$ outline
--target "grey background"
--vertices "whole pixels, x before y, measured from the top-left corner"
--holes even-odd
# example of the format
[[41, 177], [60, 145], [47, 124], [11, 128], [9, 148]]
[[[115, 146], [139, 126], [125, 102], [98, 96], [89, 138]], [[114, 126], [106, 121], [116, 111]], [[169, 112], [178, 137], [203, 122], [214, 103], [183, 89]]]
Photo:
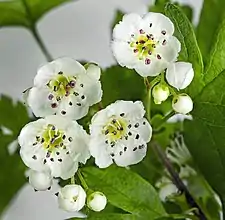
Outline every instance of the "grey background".
[[[94, 61], [104, 68], [115, 63], [109, 47], [111, 30], [110, 25], [116, 9], [120, 9], [126, 12], [135, 12], [143, 14], [147, 11], [147, 6], [153, 1], [149, 0], [81, 0], [73, 3], [67, 4], [52, 11], [39, 22], [38, 26], [40, 33], [53, 57], [70, 56], [80, 60]], [[0, 30], [0, 93], [6, 94], [11, 96], [15, 99], [20, 99], [22, 91], [31, 86], [38, 67], [46, 62], [44, 57], [31, 35], [27, 30], [18, 28], [4, 28]], [[62, 211], [57, 208], [57, 202], [53, 192], [56, 191], [56, 185], [53, 191], [35, 193], [27, 183], [20, 191], [4, 214], [3, 220], [62, 220], [74, 215], [74, 213], [67, 213]], [[197, 22], [200, 10], [202, 4], [202, 0], [181, 0], [179, 1], [194, 6], [194, 22]], [[8, 177], [15, 181], [13, 177]]]

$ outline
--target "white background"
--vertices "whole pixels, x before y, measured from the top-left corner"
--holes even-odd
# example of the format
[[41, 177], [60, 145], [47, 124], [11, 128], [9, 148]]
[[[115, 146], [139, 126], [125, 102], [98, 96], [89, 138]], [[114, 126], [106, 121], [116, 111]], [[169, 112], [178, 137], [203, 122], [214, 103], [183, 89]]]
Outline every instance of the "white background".
[[[70, 56], [79, 60], [83, 60], [94, 61], [104, 68], [115, 63], [109, 47], [111, 31], [110, 26], [116, 9], [120, 9], [126, 12], [135, 12], [143, 14], [147, 11], [147, 7], [151, 2], [151, 0], [82, 0], [67, 4], [52, 11], [39, 22], [38, 27], [41, 35], [54, 58], [62, 56]], [[31, 35], [27, 30], [18, 28], [4, 28], [0, 30], [0, 93], [7, 94], [14, 97], [16, 99], [21, 98], [21, 92], [32, 85], [32, 81], [36, 73], [37, 68], [46, 62], [44, 57]], [[74, 215], [73, 214], [64, 212], [58, 209], [56, 199], [52, 192], [43, 192], [35, 193], [27, 183], [20, 191], [6, 211], [2, 220], [62, 220]], [[179, 2], [187, 3], [194, 5], [195, 11], [194, 21], [197, 22], [200, 9], [202, 4], [202, 0], [182, 0]], [[16, 181], [13, 177], [9, 177], [12, 181]]]

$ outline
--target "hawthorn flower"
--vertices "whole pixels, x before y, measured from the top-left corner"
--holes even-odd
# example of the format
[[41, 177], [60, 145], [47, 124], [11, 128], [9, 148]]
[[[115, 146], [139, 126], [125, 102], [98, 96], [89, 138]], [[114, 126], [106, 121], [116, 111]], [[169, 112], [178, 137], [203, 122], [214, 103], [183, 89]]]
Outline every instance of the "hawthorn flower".
[[158, 85], [154, 86], [152, 93], [154, 100], [155, 104], [160, 104], [164, 101], [169, 97], [170, 93], [168, 86], [167, 86], [163, 84], [156, 84]]
[[32, 187], [36, 190], [40, 191], [44, 191], [51, 188], [52, 184], [52, 179], [53, 179], [49, 172], [39, 172], [34, 170], [30, 170], [29, 175], [29, 182]]
[[119, 64], [126, 67], [131, 69], [135, 69], [137, 73], [144, 77], [149, 76], [156, 76], [161, 72], [168, 67], [169, 63], [176, 61], [176, 60], [181, 49], [180, 43], [176, 37], [172, 36], [174, 32], [174, 26], [170, 19], [162, 14], [150, 12], [143, 17], [133, 13], [124, 15], [123, 19], [120, 23], [116, 25], [113, 31], [112, 51]]
[[20, 134], [18, 138], [19, 145], [21, 146], [20, 153], [22, 159], [25, 164], [32, 169], [41, 172], [49, 172], [54, 177], [60, 177], [64, 179], [67, 179], [74, 175], [78, 168], [78, 162], [85, 164], [90, 155], [88, 148], [89, 137], [80, 125], [78, 125], [76, 121], [72, 121], [68, 119], [61, 116], [47, 116], [46, 118], [35, 121], [28, 124], [22, 129]]
[[66, 185], [65, 187], [61, 188], [58, 194], [58, 203], [60, 208], [66, 211], [73, 212], [79, 211], [84, 207], [86, 199], [86, 193], [83, 188], [79, 185], [78, 185], [72, 184], [74, 185]]
[[26, 96], [28, 105], [30, 106], [35, 116], [39, 117], [43, 117], [56, 114], [69, 117], [73, 119], [80, 119], [88, 113], [89, 106], [97, 103], [101, 100], [102, 94], [100, 79], [100, 69], [97, 65], [93, 64], [88, 64], [87, 69], [74, 59], [70, 58], [60, 58], [43, 66], [39, 69], [35, 78], [34, 79], [34, 85], [31, 89], [27, 91], [28, 93]]
[[107, 203], [107, 199], [105, 195], [101, 192], [96, 192], [92, 193], [92, 194], [88, 196], [87, 203], [88, 207], [93, 210], [93, 211], [98, 212], [102, 211], [105, 207]]
[[166, 71], [166, 78], [168, 83], [172, 86], [179, 90], [181, 89], [185, 89], [192, 81], [194, 77], [194, 71], [191, 63], [183, 62], [177, 62], [175, 63], [171, 63], [168, 67]]
[[175, 96], [172, 101], [172, 108], [173, 108], [175, 112], [183, 114], [187, 114], [193, 110], [193, 102], [191, 98], [186, 94], [180, 94], [176, 96]]
[[145, 111], [142, 102], [138, 101], [134, 102], [130, 101], [117, 101], [104, 109], [98, 112], [93, 116], [90, 127], [91, 138], [90, 141], [90, 151], [91, 155], [95, 158], [95, 164], [101, 168], [109, 167], [114, 161], [118, 166], [122, 166], [122, 167], [138, 163], [145, 157], [147, 148], [147, 143], [150, 141], [152, 133], [152, 129], [148, 121], [144, 118]]

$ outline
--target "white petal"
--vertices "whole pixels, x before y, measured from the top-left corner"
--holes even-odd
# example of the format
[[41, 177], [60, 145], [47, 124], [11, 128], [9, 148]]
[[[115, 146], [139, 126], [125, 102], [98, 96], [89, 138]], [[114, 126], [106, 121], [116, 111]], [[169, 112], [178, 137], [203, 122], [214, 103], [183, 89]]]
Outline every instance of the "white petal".
[[152, 128], [150, 124], [147, 119], [143, 118], [136, 121], [134, 120], [130, 123], [132, 124], [131, 131], [132, 133], [140, 135], [141, 139], [147, 143], [151, 140], [152, 134]]
[[53, 61], [47, 64], [39, 69], [37, 74], [34, 80], [34, 85], [38, 87], [40, 87], [47, 84], [49, 81], [51, 79], [61, 71], [66, 75], [71, 76], [76, 76], [76, 75], [81, 73], [85, 73], [85, 69], [80, 63], [73, 59], [68, 57], [63, 57], [65, 58], [60, 58]]
[[143, 19], [146, 24], [148, 28], [149, 26], [149, 31], [150, 31], [154, 34], [160, 35], [162, 31], [166, 31], [166, 35], [173, 35], [174, 31], [174, 26], [170, 19], [164, 15], [160, 13], [159, 13], [150, 12], [146, 14]]
[[159, 60], [154, 57], [150, 58], [151, 62], [150, 64], [145, 64], [145, 61], [140, 61], [136, 64], [135, 69], [139, 75], [144, 76], [142, 77], [152, 76], [156, 76], [160, 74], [168, 65], [168, 62], [164, 59]]
[[23, 127], [18, 138], [19, 145], [21, 146], [20, 153], [22, 159], [26, 166], [27, 166], [34, 170], [39, 171], [44, 171], [49, 170], [48, 167], [43, 164], [43, 159], [45, 156], [45, 150], [38, 144], [34, 146], [33, 145], [36, 141], [36, 136], [39, 135], [42, 130], [42, 128], [45, 124], [45, 122], [42, 118], [38, 120], [30, 123]]
[[77, 97], [73, 95], [69, 95], [71, 96], [65, 97], [61, 100], [57, 110], [57, 115], [61, 115], [62, 117], [69, 118], [77, 120], [87, 115], [89, 108], [89, 104], [88, 106], [85, 100], [85, 102], [81, 101], [80, 97]]
[[140, 101], [132, 102], [134, 101], [127, 101], [119, 100], [114, 103], [110, 105], [106, 108], [109, 113], [108, 112], [108, 116], [118, 115], [116, 116], [118, 116], [123, 113], [125, 114], [125, 117], [130, 118], [134, 118], [132, 119], [138, 118], [136, 119], [141, 118], [144, 116], [145, 112], [145, 110], [142, 102]]
[[91, 155], [95, 158], [95, 164], [100, 168], [105, 168], [111, 165], [113, 162], [110, 156], [110, 152], [107, 149], [107, 144], [106, 144], [104, 139], [100, 137], [92, 137], [90, 141], [89, 147]]
[[30, 170], [29, 175], [29, 182], [33, 188], [40, 191], [44, 191], [48, 189], [49, 189], [50, 186], [51, 188], [52, 183], [52, 179], [53, 179], [49, 173], [47, 172], [39, 172], [32, 170]]
[[88, 76], [95, 79], [95, 80], [99, 80], [100, 79], [101, 71], [100, 67], [98, 65], [91, 63], [87, 65], [89, 66], [88, 67], [86, 71], [86, 72]]
[[165, 45], [160, 44], [160, 45], [157, 46], [154, 52], [156, 53], [154, 54], [159, 54], [162, 58], [168, 62], [172, 62], [176, 61], [177, 58], [181, 49], [181, 45], [177, 38], [173, 36], [170, 36], [167, 40]]
[[99, 192], [95, 192], [90, 195], [89, 196], [87, 200], [88, 201], [87, 204], [89, 208], [96, 212], [98, 212], [102, 211], [105, 207], [107, 203], [107, 199], [105, 195], [103, 193]]
[[51, 104], [55, 102], [48, 99], [48, 97], [50, 93], [49, 89], [44, 87], [39, 88], [37, 87], [32, 87], [34, 88], [30, 89], [27, 99], [27, 102], [36, 117], [43, 117], [48, 115], [52, 115], [57, 111], [57, 107], [52, 109]]
[[128, 68], [134, 68], [135, 64], [137, 63], [138, 59], [133, 51], [133, 50], [127, 42], [125, 42], [114, 40], [111, 45], [113, 54], [118, 62], [121, 66], [126, 66]]
[[77, 84], [79, 85], [83, 85], [83, 87], [78, 87], [77, 90], [78, 94], [79, 92], [79, 97], [80, 99], [83, 95], [84, 97], [84, 99], [80, 101], [85, 102], [86, 102], [88, 106], [92, 106], [92, 105], [97, 103], [101, 101], [102, 95], [102, 90], [100, 81], [92, 77], [90, 77], [90, 75], [87, 74], [83, 75], [79, 75], [77, 78]]
[[133, 34], [138, 30], [140, 29], [140, 25], [142, 21], [142, 19], [138, 14], [130, 13], [132, 14], [128, 14], [124, 15], [123, 19], [120, 23], [116, 25], [113, 31], [113, 38], [117, 40], [126, 41], [126, 42], [130, 40], [132, 34]]
[[147, 147], [146, 143], [143, 140], [139, 139], [137, 140], [131, 137], [129, 137], [128, 140], [123, 140], [119, 142], [118, 143], [116, 146], [116, 152], [113, 153], [115, 154], [114, 159], [115, 163], [119, 166], [125, 167], [130, 165], [139, 163], [145, 156], [146, 155]]
[[177, 62], [169, 65], [166, 72], [166, 78], [169, 84], [174, 87], [178, 89], [185, 89], [192, 81], [194, 77], [194, 72], [191, 63], [183, 62]]
[[174, 97], [173, 101], [172, 102], [172, 108], [173, 108], [175, 112], [183, 114], [187, 114], [193, 110], [193, 103], [192, 98], [185, 94], [179, 94], [178, 96]]

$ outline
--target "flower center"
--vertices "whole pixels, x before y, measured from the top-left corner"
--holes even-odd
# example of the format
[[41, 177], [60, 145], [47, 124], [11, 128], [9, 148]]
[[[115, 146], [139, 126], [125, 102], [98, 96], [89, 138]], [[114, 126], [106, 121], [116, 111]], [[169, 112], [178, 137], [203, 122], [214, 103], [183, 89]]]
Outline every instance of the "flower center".
[[60, 147], [65, 147], [64, 145], [64, 141], [66, 137], [63, 131], [58, 130], [54, 125], [50, 125], [50, 123], [44, 130], [42, 134], [42, 136], [36, 136], [37, 142], [40, 142], [44, 148], [48, 150], [50, 153], [54, 150], [59, 148]]
[[[152, 34], [141, 34], [135, 39], [130, 44], [130, 46], [133, 48], [133, 52], [136, 53], [139, 59], [142, 60], [148, 56], [148, 55], [152, 55], [156, 47], [156, 43], [157, 43], [154, 39]], [[143, 33], [142, 29], [141, 31], [140, 29], [140, 33]]]
[[61, 97], [65, 96], [69, 96], [76, 84], [76, 78], [74, 76], [72, 77], [65, 76], [62, 72], [59, 72], [57, 76], [54, 79], [50, 80], [48, 84], [47, 85], [50, 89], [50, 90], [56, 94], [56, 96]]
[[115, 141], [124, 137], [126, 133], [127, 122], [122, 118], [117, 119], [114, 117], [112, 117], [109, 121], [106, 126], [105, 125], [102, 132], [106, 135], [108, 140], [111, 142]]

